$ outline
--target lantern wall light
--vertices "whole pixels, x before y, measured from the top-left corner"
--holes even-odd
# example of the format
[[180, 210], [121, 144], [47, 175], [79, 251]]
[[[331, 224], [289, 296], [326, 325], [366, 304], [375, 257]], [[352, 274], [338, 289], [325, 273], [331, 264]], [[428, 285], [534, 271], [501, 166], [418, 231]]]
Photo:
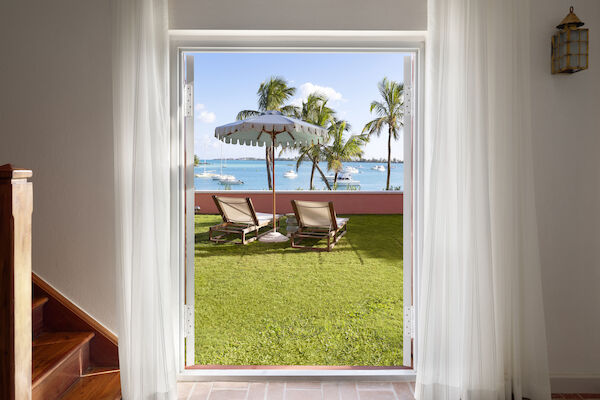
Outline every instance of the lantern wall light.
[[551, 63], [552, 74], [563, 73], [574, 73], [588, 68], [589, 56], [588, 58], [589, 30], [586, 28], [580, 28], [585, 24], [574, 14], [574, 8], [570, 6], [570, 12], [557, 27], [558, 31], [552, 36]]

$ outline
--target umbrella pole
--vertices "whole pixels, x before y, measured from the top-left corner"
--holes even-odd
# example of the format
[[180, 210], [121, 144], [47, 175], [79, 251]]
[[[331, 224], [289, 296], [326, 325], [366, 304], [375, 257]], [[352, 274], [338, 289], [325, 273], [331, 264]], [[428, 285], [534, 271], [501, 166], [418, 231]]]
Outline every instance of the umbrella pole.
[[275, 186], [275, 135], [276, 134], [272, 133], [272, 185], [273, 207], [273, 230], [274, 234], [277, 231], [276, 226], [276, 207]]

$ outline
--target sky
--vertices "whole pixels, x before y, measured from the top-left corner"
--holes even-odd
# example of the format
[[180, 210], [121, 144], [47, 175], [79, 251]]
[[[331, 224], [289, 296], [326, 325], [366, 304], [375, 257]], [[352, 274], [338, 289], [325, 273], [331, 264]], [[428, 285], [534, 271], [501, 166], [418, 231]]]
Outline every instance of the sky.
[[[351, 134], [359, 134], [367, 122], [375, 118], [368, 109], [372, 100], [381, 100], [376, 85], [384, 76], [401, 83], [403, 79], [403, 54], [397, 53], [217, 53], [194, 53], [194, 116], [195, 154], [204, 159], [225, 158], [253, 157], [264, 158], [264, 148], [224, 143], [214, 137], [215, 127], [234, 122], [238, 111], [246, 109], [257, 110], [257, 91], [260, 83], [272, 76], [280, 76], [287, 80], [289, 85], [297, 89], [290, 103], [298, 105], [312, 92], [317, 91], [329, 97], [328, 105], [336, 111], [338, 119], [346, 120], [352, 127]], [[387, 130], [383, 131], [380, 137], [373, 137], [364, 149], [364, 158], [387, 158]], [[402, 137], [392, 144], [392, 158], [403, 159]]]

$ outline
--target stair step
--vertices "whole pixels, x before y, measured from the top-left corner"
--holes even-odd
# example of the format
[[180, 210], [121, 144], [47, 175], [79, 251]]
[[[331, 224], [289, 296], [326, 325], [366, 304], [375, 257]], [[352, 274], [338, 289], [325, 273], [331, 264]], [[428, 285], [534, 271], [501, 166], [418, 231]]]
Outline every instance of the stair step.
[[34, 310], [48, 302], [48, 297], [34, 297], [32, 301], [32, 309]]
[[34, 297], [32, 301], [32, 322], [33, 338], [37, 337], [43, 331], [44, 327], [44, 309], [43, 305], [48, 301], [48, 297]]
[[59, 399], [63, 400], [117, 400], [121, 399], [120, 374], [118, 369], [91, 369], [70, 387], [68, 391]]
[[88, 367], [89, 361], [89, 342], [94, 336], [94, 332], [50, 332], [39, 335], [33, 342], [33, 350], [32, 359], [33, 363], [32, 382], [33, 399], [42, 399], [47, 400], [56, 399], [74, 382], [78, 379], [82, 371]]

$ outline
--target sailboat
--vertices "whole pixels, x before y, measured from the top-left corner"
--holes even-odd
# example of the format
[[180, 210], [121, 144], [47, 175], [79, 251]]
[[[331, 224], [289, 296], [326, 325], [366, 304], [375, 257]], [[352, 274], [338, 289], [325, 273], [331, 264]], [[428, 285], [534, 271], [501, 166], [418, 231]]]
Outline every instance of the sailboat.
[[205, 160], [200, 164], [204, 165], [203, 172], [201, 173], [197, 173], [196, 172], [195, 177], [205, 179], [211, 178], [215, 175], [211, 169], [211, 171], [207, 171], [206, 169], [206, 165], [210, 164]]

